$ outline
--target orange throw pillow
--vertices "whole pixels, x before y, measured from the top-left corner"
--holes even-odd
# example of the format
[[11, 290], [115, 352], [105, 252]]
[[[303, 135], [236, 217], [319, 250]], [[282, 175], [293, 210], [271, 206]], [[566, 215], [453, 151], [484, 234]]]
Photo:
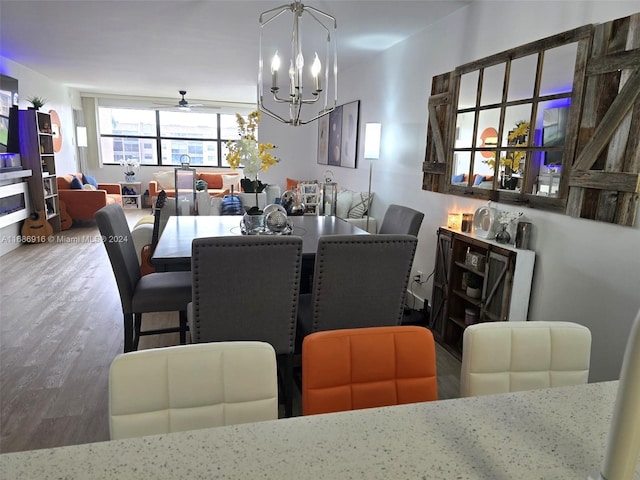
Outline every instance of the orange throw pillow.
[[298, 186], [299, 182], [299, 180], [292, 179], [287, 177], [286, 180], [286, 190], [296, 190]]

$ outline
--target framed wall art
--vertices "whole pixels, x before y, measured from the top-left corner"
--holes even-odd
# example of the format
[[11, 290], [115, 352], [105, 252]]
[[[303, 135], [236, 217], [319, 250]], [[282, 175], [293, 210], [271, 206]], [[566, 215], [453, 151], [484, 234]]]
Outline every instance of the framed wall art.
[[338, 166], [350, 168], [356, 168], [356, 163], [358, 147], [359, 115], [359, 107], [360, 101], [358, 100], [337, 107], [329, 114], [319, 119], [318, 142], [318, 163], [325, 165]]

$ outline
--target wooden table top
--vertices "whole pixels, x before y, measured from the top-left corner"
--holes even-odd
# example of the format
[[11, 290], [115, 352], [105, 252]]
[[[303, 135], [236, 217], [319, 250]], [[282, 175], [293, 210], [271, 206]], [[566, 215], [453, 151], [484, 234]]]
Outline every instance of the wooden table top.
[[[174, 269], [179, 266], [190, 266], [192, 240], [197, 238], [242, 235], [240, 225], [243, 216], [170, 216], [159, 240], [151, 260], [152, 264], [160, 270]], [[314, 257], [317, 250], [318, 241], [321, 236], [345, 234], [367, 234], [367, 232], [352, 225], [340, 218], [333, 216], [289, 216], [293, 228], [292, 235], [300, 236], [303, 241], [303, 257]]]

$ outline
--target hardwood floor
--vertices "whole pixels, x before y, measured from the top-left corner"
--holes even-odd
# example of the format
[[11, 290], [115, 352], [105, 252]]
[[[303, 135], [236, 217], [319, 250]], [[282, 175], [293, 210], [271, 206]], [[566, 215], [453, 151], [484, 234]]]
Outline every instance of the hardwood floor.
[[[95, 223], [87, 222], [55, 235], [56, 241], [44, 244], [24, 245], [0, 258], [0, 453], [11, 452], [108, 440], [107, 376], [110, 363], [116, 355], [122, 352], [122, 313], [117, 288], [106, 252], [100, 241]], [[441, 347], [437, 346], [439, 393], [441, 399], [458, 397], [460, 363]], [[140, 349], [179, 344], [178, 333], [141, 337]], [[143, 321], [145, 328], [178, 324], [178, 313], [161, 314], [145, 314]], [[148, 211], [127, 209], [127, 216], [131, 226]], [[294, 403], [294, 414], [300, 414], [300, 402], [298, 397]]]

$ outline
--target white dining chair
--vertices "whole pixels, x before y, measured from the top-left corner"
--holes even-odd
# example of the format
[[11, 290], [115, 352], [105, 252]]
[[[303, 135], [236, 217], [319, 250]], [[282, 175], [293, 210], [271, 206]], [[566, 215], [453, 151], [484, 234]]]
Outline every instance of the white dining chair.
[[460, 380], [460, 396], [464, 397], [587, 383], [590, 363], [591, 333], [587, 327], [571, 322], [531, 321], [520, 322], [499, 321], [481, 323], [469, 326], [464, 330], [461, 373]]
[[111, 364], [109, 375], [109, 423], [111, 439], [117, 439], [276, 419], [278, 418], [278, 397], [276, 359], [273, 347], [265, 342], [239, 341], [235, 342], [217, 342], [144, 350], [118, 355]]

